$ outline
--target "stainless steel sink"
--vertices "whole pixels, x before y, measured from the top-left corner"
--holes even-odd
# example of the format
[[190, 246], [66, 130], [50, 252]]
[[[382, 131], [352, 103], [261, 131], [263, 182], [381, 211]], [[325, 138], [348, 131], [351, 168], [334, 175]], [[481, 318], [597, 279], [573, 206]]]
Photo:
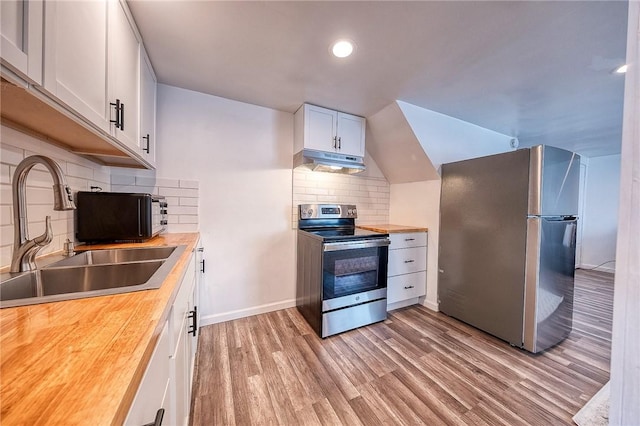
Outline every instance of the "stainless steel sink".
[[159, 288], [184, 251], [185, 246], [135, 249], [95, 250], [71, 257], [37, 270], [18, 274], [3, 274], [0, 286], [0, 307], [10, 307], [122, 293]]
[[168, 258], [174, 251], [177, 247], [146, 247], [144, 248], [113, 249], [85, 251], [47, 266], [46, 268], [65, 266], [74, 266], [98, 264], [106, 264], [132, 262], [151, 260], [163, 260]]

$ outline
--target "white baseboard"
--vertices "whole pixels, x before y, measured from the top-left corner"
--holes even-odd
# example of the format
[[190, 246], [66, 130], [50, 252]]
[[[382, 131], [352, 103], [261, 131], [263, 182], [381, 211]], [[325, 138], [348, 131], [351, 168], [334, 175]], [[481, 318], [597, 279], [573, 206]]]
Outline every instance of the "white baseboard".
[[432, 301], [425, 300], [422, 304], [422, 305], [435, 312], [439, 312], [439, 307], [438, 303], [430, 302]]
[[601, 266], [588, 264], [581, 264], [576, 268], [581, 269], [588, 270], [592, 270], [596, 268], [595, 270], [601, 272], [615, 273], [615, 266], [609, 266], [605, 265]]
[[200, 318], [202, 326], [214, 324], [251, 316], [264, 313], [290, 308], [296, 306], [296, 300], [293, 299], [283, 301], [266, 304], [248, 308], [210, 315], [203, 316]]

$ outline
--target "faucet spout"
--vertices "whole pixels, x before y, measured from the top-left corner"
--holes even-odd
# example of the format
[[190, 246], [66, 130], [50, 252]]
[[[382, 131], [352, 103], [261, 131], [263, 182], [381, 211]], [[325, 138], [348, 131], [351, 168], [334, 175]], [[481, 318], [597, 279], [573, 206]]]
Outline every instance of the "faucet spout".
[[53, 235], [50, 216], [46, 216], [46, 233], [29, 240], [28, 231], [26, 192], [26, 182], [29, 171], [37, 164], [43, 164], [47, 169], [53, 178], [54, 210], [70, 210], [75, 209], [70, 189], [67, 184], [61, 168], [56, 162], [46, 156], [35, 155], [26, 158], [18, 165], [14, 174], [12, 184], [12, 190], [14, 210], [14, 245], [11, 272], [19, 272], [37, 269], [34, 261], [38, 251], [52, 241]]

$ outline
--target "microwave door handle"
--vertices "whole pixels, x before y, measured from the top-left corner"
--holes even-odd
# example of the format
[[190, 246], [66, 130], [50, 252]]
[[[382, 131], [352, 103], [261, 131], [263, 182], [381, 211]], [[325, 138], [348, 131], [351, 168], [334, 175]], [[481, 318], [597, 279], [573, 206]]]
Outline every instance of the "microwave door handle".
[[138, 222], [138, 234], [141, 238], [142, 236], [142, 231], [141, 226], [142, 228], [141, 221], [141, 201], [139, 198], [137, 201], [137, 208], [138, 212], [137, 216]]

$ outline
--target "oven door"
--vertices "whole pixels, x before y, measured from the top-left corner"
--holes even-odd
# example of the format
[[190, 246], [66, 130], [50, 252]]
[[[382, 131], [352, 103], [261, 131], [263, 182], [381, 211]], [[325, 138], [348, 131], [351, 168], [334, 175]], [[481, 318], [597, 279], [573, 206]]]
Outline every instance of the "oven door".
[[323, 311], [338, 309], [343, 307], [375, 300], [386, 297], [388, 248], [389, 242], [387, 238], [323, 243]]

